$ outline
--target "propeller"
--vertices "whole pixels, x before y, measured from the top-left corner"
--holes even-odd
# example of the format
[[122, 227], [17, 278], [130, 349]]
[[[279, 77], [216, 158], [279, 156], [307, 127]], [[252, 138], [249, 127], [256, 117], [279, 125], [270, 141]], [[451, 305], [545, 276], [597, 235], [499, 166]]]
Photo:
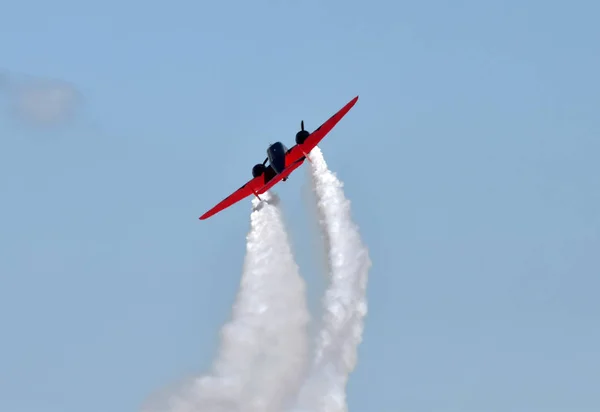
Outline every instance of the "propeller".
[[268, 157], [267, 157], [262, 164], [264, 165], [262, 166], [265, 166], [268, 160]]
[[[306, 158], [310, 162], [312, 163], [312, 161], [307, 153], [306, 154], [302, 148], [301, 147], [302, 152]], [[304, 126], [304, 122], [302, 119], [301, 124], [301, 132], [303, 132], [305, 131]], [[308, 136], [309, 135], [311, 134], [307, 132]], [[298, 135], [300, 133], [299, 131]]]

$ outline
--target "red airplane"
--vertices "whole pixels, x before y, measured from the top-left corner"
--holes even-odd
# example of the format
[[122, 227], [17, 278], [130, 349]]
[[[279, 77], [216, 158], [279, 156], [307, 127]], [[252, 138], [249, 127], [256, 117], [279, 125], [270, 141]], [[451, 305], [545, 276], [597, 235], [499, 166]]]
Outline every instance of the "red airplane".
[[[301, 130], [296, 135], [296, 144], [289, 150], [282, 142], [277, 142], [269, 146], [267, 150], [267, 157], [262, 164], [255, 165], [252, 170], [253, 178], [233, 193], [204, 214], [199, 219], [204, 220], [225, 209], [253, 194], [260, 200], [260, 196], [281, 180], [286, 181], [293, 171], [303, 164], [305, 159], [311, 160], [308, 155], [312, 150], [350, 110], [358, 100], [358, 95], [314, 131], [310, 133], [304, 129], [304, 122], [301, 120]], [[268, 160], [270, 166], [265, 166]]]

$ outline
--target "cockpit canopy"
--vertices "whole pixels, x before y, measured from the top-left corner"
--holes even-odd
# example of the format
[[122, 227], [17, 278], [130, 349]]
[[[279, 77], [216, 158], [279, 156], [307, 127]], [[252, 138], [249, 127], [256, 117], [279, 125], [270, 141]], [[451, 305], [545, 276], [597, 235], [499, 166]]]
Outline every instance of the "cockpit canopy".
[[281, 173], [285, 168], [285, 156], [288, 149], [284, 144], [280, 142], [276, 142], [267, 148], [267, 153], [268, 159], [270, 163], [273, 168], [277, 173]]
[[267, 155], [270, 163], [274, 163], [275, 159], [281, 156], [285, 156], [285, 154], [288, 150], [286, 146], [282, 143], [281, 142], [277, 142], [273, 144], [267, 149]]

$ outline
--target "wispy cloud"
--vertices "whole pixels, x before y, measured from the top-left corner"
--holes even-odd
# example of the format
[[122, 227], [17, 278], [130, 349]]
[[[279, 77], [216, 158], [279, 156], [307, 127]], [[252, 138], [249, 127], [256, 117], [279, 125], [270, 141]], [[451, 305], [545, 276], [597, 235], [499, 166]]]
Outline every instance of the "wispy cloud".
[[33, 126], [55, 126], [63, 124], [73, 119], [82, 102], [81, 95], [75, 86], [67, 82], [59, 80], [42, 78], [5, 72], [0, 74], [0, 97], [6, 100], [7, 115]]

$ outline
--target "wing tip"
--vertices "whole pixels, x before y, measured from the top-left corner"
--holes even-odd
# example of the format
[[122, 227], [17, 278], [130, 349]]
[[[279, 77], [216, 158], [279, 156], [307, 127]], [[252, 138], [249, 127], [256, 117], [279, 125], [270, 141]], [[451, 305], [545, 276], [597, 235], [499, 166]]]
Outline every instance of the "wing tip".
[[346, 106], [349, 108], [353, 107], [355, 105], [359, 98], [359, 95], [356, 95]]

